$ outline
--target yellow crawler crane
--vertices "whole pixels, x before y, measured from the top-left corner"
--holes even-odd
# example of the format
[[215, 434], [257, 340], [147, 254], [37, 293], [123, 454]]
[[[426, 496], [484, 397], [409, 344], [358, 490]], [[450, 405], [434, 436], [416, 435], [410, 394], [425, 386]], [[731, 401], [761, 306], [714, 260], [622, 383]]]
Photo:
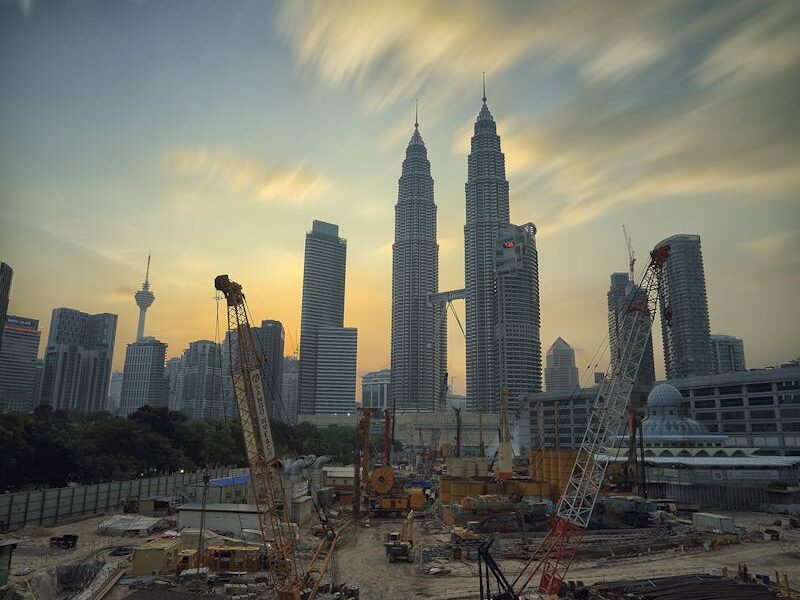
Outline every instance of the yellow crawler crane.
[[[229, 339], [230, 366], [235, 398], [242, 429], [248, 464], [263, 542], [273, 539], [273, 544], [266, 549], [273, 584], [278, 600], [313, 600], [330, 563], [339, 538], [339, 534], [326, 526], [325, 536], [306, 569], [302, 570], [297, 553], [281, 471], [281, 464], [275, 450], [262, 378], [261, 357], [250, 326], [245, 298], [241, 285], [229, 279], [226, 274], [215, 277], [215, 286], [226, 298]], [[321, 566], [316, 566], [321, 559]]]

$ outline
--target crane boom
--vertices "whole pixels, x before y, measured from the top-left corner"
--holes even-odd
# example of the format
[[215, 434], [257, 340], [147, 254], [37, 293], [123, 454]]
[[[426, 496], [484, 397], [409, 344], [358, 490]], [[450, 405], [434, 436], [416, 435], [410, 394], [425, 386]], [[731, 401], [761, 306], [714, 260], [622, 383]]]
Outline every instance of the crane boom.
[[231, 334], [229, 346], [231, 372], [235, 399], [242, 428], [244, 442], [262, 536], [265, 544], [270, 537], [275, 541], [267, 554], [278, 600], [300, 600], [303, 583], [298, 571], [295, 543], [290, 522], [280, 463], [275, 450], [264, 392], [259, 355], [247, 314], [245, 298], [241, 285], [229, 279], [228, 275], [219, 275], [215, 280], [215, 288], [224, 294], [227, 304], [228, 330]]
[[655, 313], [662, 271], [669, 256], [669, 246], [660, 246], [650, 253], [651, 260], [643, 276], [640, 289], [633, 292], [623, 318], [622, 333], [624, 342], [619, 357], [613, 357], [598, 392], [591, 415], [569, 479], [560, 501], [551, 531], [524, 565], [512, 585], [518, 593], [522, 593], [536, 573], [540, 572], [539, 591], [549, 594], [558, 593], [580, 545], [587, 527], [605, 476], [609, 457], [613, 454], [625, 416], [630, 395], [650, 334]]

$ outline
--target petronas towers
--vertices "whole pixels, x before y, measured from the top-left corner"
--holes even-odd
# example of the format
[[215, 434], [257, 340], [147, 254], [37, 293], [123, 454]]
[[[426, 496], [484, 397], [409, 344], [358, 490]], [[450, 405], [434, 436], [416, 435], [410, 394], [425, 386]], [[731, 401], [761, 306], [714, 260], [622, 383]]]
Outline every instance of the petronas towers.
[[438, 245], [436, 239], [436, 211], [430, 165], [417, 123], [407, 148], [399, 183], [398, 201], [395, 210], [395, 239], [393, 247], [391, 369], [391, 396], [395, 409], [425, 411], [443, 408], [447, 342], [444, 297], [464, 298], [466, 303], [466, 360], [468, 409], [477, 412], [496, 412], [500, 405], [501, 389], [507, 388], [512, 409], [523, 396], [541, 391], [541, 362], [538, 261], [535, 239], [536, 227], [531, 223], [519, 226], [511, 224], [509, 212], [509, 185], [505, 175], [505, 161], [495, 123], [484, 94], [483, 103], [474, 126], [465, 187], [466, 202], [465, 247], [465, 289], [442, 294], [438, 287]]
[[446, 330], [441, 308], [430, 301], [430, 296], [438, 291], [437, 209], [434, 202], [433, 181], [426, 148], [419, 131], [417, 122], [407, 148], [398, 187], [398, 199], [395, 209], [395, 237], [393, 247], [391, 360], [391, 387], [394, 406], [399, 410], [435, 410], [441, 403], [441, 391], [446, 365]]

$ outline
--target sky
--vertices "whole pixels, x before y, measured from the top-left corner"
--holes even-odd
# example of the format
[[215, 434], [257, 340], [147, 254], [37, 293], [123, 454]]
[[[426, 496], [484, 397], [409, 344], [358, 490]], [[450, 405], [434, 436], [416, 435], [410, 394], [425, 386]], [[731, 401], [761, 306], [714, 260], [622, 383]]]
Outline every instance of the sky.
[[[168, 343], [168, 356], [178, 356], [191, 340], [219, 338], [213, 276], [225, 272], [244, 286], [254, 320], [279, 319], [286, 328], [286, 355], [298, 347], [304, 238], [315, 218], [337, 223], [348, 245], [345, 325], [359, 328], [358, 374], [388, 366], [394, 204], [405, 147], [413, 131], [415, 98], [435, 182], [442, 289], [463, 288], [466, 161], [472, 127], [481, 105], [481, 72], [486, 71], [486, 92], [506, 157], [512, 222], [535, 222], [539, 255], [543, 353], [559, 335], [575, 348], [582, 375], [595, 370], [591, 360], [606, 338], [609, 275], [627, 269], [624, 223], [642, 266], [655, 243], [678, 232], [701, 235], [712, 332], [743, 337], [748, 367], [772, 365], [800, 355], [800, 48], [800, 3], [792, 1], [506, 2], [426, 0], [382, 1], [205, 1], [0, 0], [0, 259], [15, 268], [10, 313], [40, 319], [45, 342], [53, 307], [119, 314], [114, 368], [122, 370], [126, 344], [134, 340], [138, 313], [132, 294], [141, 286], [148, 252], [152, 252], [150, 281], [156, 300], [148, 313], [146, 332]], [[451, 316], [448, 366], [458, 393], [465, 389], [464, 338]], [[659, 328], [654, 328], [657, 374], [664, 372]]]

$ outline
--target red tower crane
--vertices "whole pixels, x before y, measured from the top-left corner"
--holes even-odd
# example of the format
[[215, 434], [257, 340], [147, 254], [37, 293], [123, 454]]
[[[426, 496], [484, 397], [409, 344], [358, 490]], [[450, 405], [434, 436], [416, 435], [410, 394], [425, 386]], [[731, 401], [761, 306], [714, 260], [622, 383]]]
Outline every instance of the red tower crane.
[[558, 506], [551, 530], [523, 567], [511, 586], [516, 594], [521, 594], [536, 574], [540, 573], [539, 590], [550, 595], [558, 593], [581, 543], [601, 488], [609, 461], [612, 456], [625, 421], [626, 411], [632, 389], [650, 334], [655, 313], [663, 268], [669, 256], [669, 246], [661, 246], [651, 251], [649, 264], [642, 278], [640, 293], [634, 293], [625, 311], [621, 331], [623, 343], [619, 357], [613, 357], [598, 392], [591, 415], [569, 479]]

